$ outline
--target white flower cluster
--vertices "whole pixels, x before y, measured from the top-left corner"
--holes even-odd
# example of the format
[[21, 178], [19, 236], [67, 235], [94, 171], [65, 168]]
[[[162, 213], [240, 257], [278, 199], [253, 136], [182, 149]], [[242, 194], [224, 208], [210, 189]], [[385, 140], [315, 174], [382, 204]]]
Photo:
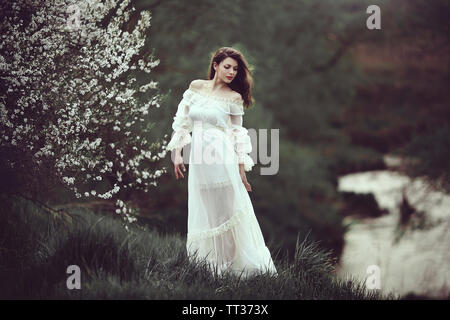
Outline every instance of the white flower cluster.
[[[147, 74], [160, 63], [154, 56], [140, 57], [150, 25], [151, 15], [149, 11], [142, 11], [132, 33], [122, 32], [124, 23], [129, 22], [131, 13], [136, 9], [129, 6], [130, 0], [29, 0], [0, 2], [0, 10], [6, 14], [0, 25], [0, 82], [6, 89], [0, 95], [0, 146], [11, 146], [31, 152], [36, 164], [41, 164], [44, 159], [53, 159], [56, 171], [62, 180], [78, 197], [96, 197], [106, 199], [118, 194], [121, 188], [142, 187], [147, 191], [149, 186], [157, 186], [156, 181], [166, 168], [151, 173], [140, 169], [144, 161], [157, 161], [165, 156], [165, 150], [152, 155], [146, 139], [139, 139], [135, 143], [129, 136], [131, 132], [120, 129], [131, 130], [137, 119], [143, 121], [152, 106], [159, 107], [160, 96], [154, 96], [141, 106], [134, 94], [157, 88], [157, 82], [151, 80], [139, 87], [134, 79], [124, 82], [132, 70], [144, 70]], [[101, 181], [106, 174], [110, 178], [113, 171], [117, 179], [112, 189], [103, 193], [92, 190], [79, 191], [92, 182]], [[101, 21], [112, 12], [117, 7], [117, 14], [112, 16], [105, 28], [99, 27]], [[23, 21], [19, 14], [25, 7], [32, 13], [28, 22]], [[75, 179], [72, 172], [84, 172]], [[128, 213], [123, 207], [121, 212]], [[148, 132], [142, 131], [144, 137]]]
[[152, 81], [147, 84], [140, 87], [139, 90], [141, 92], [146, 92], [149, 88], [154, 89], [158, 88], [157, 87], [157, 82]]
[[118, 199], [116, 201], [116, 205], [117, 209], [114, 211], [118, 214], [122, 214], [122, 216], [125, 221], [125, 222], [132, 223], [136, 221], [137, 221], [136, 214], [133, 214], [133, 209], [127, 207], [125, 203], [122, 200]]

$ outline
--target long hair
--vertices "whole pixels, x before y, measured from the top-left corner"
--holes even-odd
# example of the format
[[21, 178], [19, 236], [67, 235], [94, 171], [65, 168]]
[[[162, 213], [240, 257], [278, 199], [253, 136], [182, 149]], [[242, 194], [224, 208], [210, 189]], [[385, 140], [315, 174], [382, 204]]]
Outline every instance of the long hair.
[[213, 66], [213, 62], [215, 62], [219, 65], [222, 61], [228, 57], [235, 59], [238, 63], [238, 71], [235, 77], [232, 82], [228, 85], [231, 89], [241, 94], [246, 108], [253, 104], [253, 100], [251, 94], [253, 86], [253, 79], [251, 75], [251, 72], [245, 59], [242, 53], [234, 48], [228, 47], [222, 47], [213, 54], [209, 68], [207, 77], [209, 80], [213, 79], [215, 75], [215, 71]]

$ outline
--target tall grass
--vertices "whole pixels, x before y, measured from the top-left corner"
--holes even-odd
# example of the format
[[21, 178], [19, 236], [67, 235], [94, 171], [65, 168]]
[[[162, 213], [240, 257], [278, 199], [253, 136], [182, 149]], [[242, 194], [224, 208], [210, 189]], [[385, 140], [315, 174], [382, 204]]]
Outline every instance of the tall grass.
[[[287, 257], [274, 259], [279, 274], [277, 278], [262, 272], [249, 279], [226, 273], [222, 276], [212, 273], [205, 262], [197, 259], [188, 259], [185, 247], [185, 239], [179, 234], [161, 234], [142, 225], [131, 226], [128, 232], [119, 219], [80, 208], [71, 210], [69, 215], [63, 216], [49, 215], [27, 201], [1, 196], [0, 221], [0, 298], [5, 299], [199, 299], [203, 300], [230, 299], [396, 299], [392, 296], [383, 297], [379, 293], [366, 291], [363, 284], [353, 280], [337, 280], [333, 274], [334, 269], [328, 252], [321, 251], [316, 243], [297, 242], [294, 263], [289, 263]], [[78, 265], [81, 270], [81, 289], [69, 290], [65, 284], [69, 275], [65, 272], [69, 265]]]

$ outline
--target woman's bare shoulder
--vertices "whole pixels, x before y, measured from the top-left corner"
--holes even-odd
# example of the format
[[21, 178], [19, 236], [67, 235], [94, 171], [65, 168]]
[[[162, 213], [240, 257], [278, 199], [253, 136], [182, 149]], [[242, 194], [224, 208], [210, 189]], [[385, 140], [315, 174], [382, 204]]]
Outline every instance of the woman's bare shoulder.
[[205, 80], [201, 79], [196, 79], [191, 82], [189, 87], [192, 89], [201, 90], [203, 87], [203, 83], [204, 85]]
[[242, 96], [239, 92], [232, 90], [230, 93], [230, 98], [231, 98], [238, 101], [242, 101], [243, 99], [242, 100]]

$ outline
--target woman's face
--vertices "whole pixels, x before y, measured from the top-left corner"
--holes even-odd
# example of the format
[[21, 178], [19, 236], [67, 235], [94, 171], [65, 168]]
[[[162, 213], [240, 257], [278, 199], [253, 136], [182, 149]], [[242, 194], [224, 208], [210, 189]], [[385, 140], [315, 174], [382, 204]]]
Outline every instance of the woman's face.
[[217, 75], [218, 79], [226, 83], [231, 83], [237, 74], [238, 70], [238, 62], [234, 59], [230, 57], [228, 57], [221, 61], [221, 62], [218, 66], [216, 62], [214, 62], [214, 68]]

